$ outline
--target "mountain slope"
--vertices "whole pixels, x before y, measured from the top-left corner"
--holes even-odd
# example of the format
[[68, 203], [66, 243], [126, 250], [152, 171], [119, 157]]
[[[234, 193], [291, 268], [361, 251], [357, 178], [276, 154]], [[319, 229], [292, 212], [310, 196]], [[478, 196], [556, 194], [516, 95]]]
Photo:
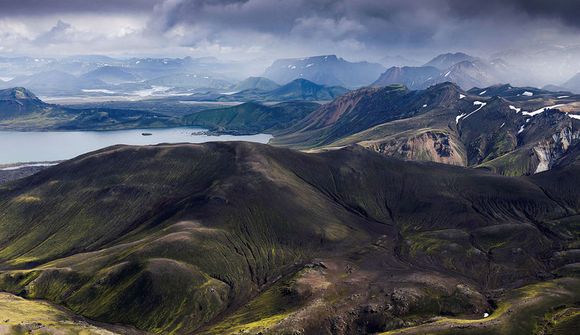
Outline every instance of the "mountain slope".
[[233, 87], [232, 90], [237, 92], [247, 90], [257, 90], [270, 91], [280, 87], [280, 85], [269, 79], [262, 77], [249, 77], [244, 80]]
[[72, 109], [45, 103], [25, 88], [13, 88], [0, 91], [0, 130], [25, 131], [56, 130], [96, 130], [167, 127], [181, 125], [179, 119], [166, 116], [161, 114], [137, 110], [102, 108]]
[[43, 102], [31, 92], [24, 88], [20, 87], [16, 87], [16, 88], [0, 90], [0, 120], [5, 119], [10, 119], [45, 110], [49, 105]]
[[[573, 114], [580, 110], [578, 96], [560, 96], [556, 93], [550, 92], [536, 96], [526, 88], [515, 88], [507, 85], [471, 90], [469, 94], [452, 83], [442, 83], [420, 91], [410, 91], [401, 86], [355, 90], [318, 109], [293, 127], [273, 139], [272, 144], [302, 149], [322, 150], [357, 144], [386, 155], [413, 160], [426, 160], [457, 165], [483, 167], [507, 175], [533, 174], [550, 168], [569, 150], [580, 143], [579, 119]], [[486, 92], [504, 94], [509, 100], [499, 97], [488, 97]]]
[[289, 127], [309, 114], [319, 106], [317, 103], [307, 102], [287, 102], [274, 105], [268, 106], [253, 102], [249, 102], [240, 105], [218, 109], [205, 110], [184, 116], [184, 124], [189, 125], [202, 127], [217, 131], [223, 131], [239, 133], [245, 133], [276, 132]]
[[574, 91], [572, 92], [579, 93], [580, 91], [580, 72], [563, 84], [561, 85], [564, 87], [568, 89]]
[[373, 86], [384, 86], [396, 84], [400, 84], [404, 85], [410, 89], [423, 89], [427, 87], [430, 80], [439, 77], [440, 73], [440, 70], [434, 67], [422, 66], [424, 67], [393, 67], [384, 72], [373, 84]]
[[299, 100], [304, 101], [329, 101], [349, 91], [341, 86], [330, 86], [320, 85], [305, 79], [296, 79], [282, 86], [276, 88], [272, 90], [266, 91], [259, 89], [251, 89], [229, 94], [217, 94], [213, 93], [207, 94], [193, 94], [188, 99], [208, 101], [295, 101]]
[[402, 84], [411, 89], [423, 89], [440, 83], [449, 82], [453, 82], [466, 90], [476, 87], [487, 87], [502, 82], [506, 82], [519, 77], [514, 68], [503, 60], [498, 58], [488, 61], [462, 53], [449, 53], [439, 55], [424, 65], [416, 67], [394, 67], [389, 69], [381, 75], [374, 85]]
[[80, 78], [91, 81], [100, 81], [104, 82], [108, 84], [117, 84], [138, 81], [140, 78], [134, 74], [129, 72], [125, 68], [116, 66], [103, 66], [82, 75]]
[[329, 144], [337, 140], [386, 122], [410, 117], [420, 113], [426, 107], [442, 104], [443, 107], [450, 99], [459, 97], [459, 89], [452, 84], [448, 83], [422, 91], [410, 91], [405, 86], [396, 85], [378, 88], [365, 88], [350, 92], [342, 96], [330, 103], [322, 106], [287, 132], [274, 139], [272, 143], [279, 145], [286, 145], [299, 148], [310, 148]]
[[461, 52], [455, 53], [449, 53], [441, 54], [435, 57], [424, 65], [428, 67], [434, 67], [443, 70], [447, 69], [458, 63], [466, 61], [471, 62], [477, 60], [477, 58], [466, 54]]
[[559, 254], [576, 243], [574, 220], [580, 209], [575, 193], [553, 191], [578, 186], [578, 164], [565, 167], [574, 180], [547, 173], [541, 179], [501, 177], [480, 171], [443, 165], [397, 161], [356, 147], [313, 155], [251, 143], [210, 143], [201, 145], [163, 145], [151, 147], [116, 146], [79, 157], [22, 180], [0, 187], [0, 288], [30, 298], [43, 298], [66, 306], [75, 312], [103, 322], [129, 324], [155, 333], [256, 334], [276, 334], [302, 329], [304, 334], [321, 334], [340, 326], [344, 334], [373, 333], [401, 327], [411, 320], [421, 323], [436, 315], [481, 315], [495, 307], [484, 297], [490, 292], [553, 277], [556, 270], [574, 261]]
[[180, 73], [178, 74], [166, 75], [148, 80], [146, 84], [159, 86], [170, 87], [192, 89], [204, 88], [219, 89], [227, 89], [232, 84], [225, 80], [211, 77], [207, 75], [202, 75], [186, 73]]
[[269, 99], [284, 100], [331, 100], [347, 92], [347, 90], [342, 87], [335, 86], [329, 87], [322, 85], [318, 85], [311, 81], [303, 79], [296, 79], [294, 81], [268, 92], [267, 95]]
[[428, 80], [428, 84], [435, 84], [447, 81], [453, 82], [464, 89], [469, 89], [473, 87], [482, 86], [486, 87], [500, 82], [493, 68], [488, 64], [479, 60], [473, 60], [467, 61], [459, 62], [451, 66], [437, 77], [430, 80]]
[[56, 95], [81, 94], [83, 89], [94, 89], [105, 88], [109, 87], [106, 83], [98, 79], [90, 78], [80, 78], [65, 72], [53, 70], [54, 71], [46, 71], [25, 76], [15, 78], [9, 81], [4, 84], [5, 87], [24, 87], [41, 95]]

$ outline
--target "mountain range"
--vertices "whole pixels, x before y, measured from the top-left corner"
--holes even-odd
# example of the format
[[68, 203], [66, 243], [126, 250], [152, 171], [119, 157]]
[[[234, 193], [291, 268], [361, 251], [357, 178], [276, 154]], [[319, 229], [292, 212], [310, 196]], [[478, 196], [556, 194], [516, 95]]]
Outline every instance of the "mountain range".
[[[401, 85], [360, 89], [348, 93], [321, 107], [273, 139], [271, 144], [311, 150], [330, 149], [357, 144], [386, 155], [413, 160], [427, 160], [457, 165], [490, 169], [500, 174], [513, 175], [532, 174], [550, 169], [580, 142], [580, 115], [572, 113], [578, 110], [578, 96], [563, 96], [558, 93], [522, 88], [514, 88], [509, 85], [498, 86], [466, 92], [453, 83], [443, 83], [421, 90], [410, 90]], [[488, 91], [494, 96], [486, 95]]]
[[462, 53], [449, 53], [439, 55], [434, 58], [422, 66], [411, 67], [407, 66], [390, 68], [379, 77], [373, 84], [373, 86], [385, 86], [393, 84], [402, 84], [411, 89], [424, 89], [430, 86], [449, 81], [455, 83], [466, 90], [476, 87], [485, 87], [504, 82], [515, 77], [515, 69], [504, 61], [500, 59], [495, 59], [488, 61]]
[[[30, 92], [21, 88], [2, 91], [0, 128], [10, 130], [126, 129], [141, 127], [194, 126], [206, 128], [213, 132], [235, 134], [251, 134], [266, 132], [275, 135], [270, 144], [304, 150], [326, 150], [353, 145], [359, 145], [382, 154], [409, 160], [425, 160], [456, 165], [487, 169], [503, 175], [528, 175], [551, 169], [567, 156], [580, 141], [578, 103], [579, 97], [568, 92], [555, 92], [529, 87], [515, 87], [508, 84], [472, 89], [466, 92], [454, 83], [436, 84], [424, 90], [411, 90], [401, 85], [364, 88], [348, 92], [344, 89], [323, 87], [301, 78], [271, 91], [253, 89], [231, 94], [206, 95], [203, 100], [250, 102], [227, 107], [193, 109], [188, 113], [186, 108], [178, 113], [145, 109], [96, 107], [72, 108], [44, 103]], [[191, 97], [179, 97], [180, 101], [189, 99], [200, 100], [199, 94]], [[320, 106], [316, 101], [333, 100]], [[280, 102], [272, 106], [271, 101]]]
[[272, 80], [278, 83], [284, 84], [296, 79], [306, 79], [315, 83], [328, 86], [341, 86], [349, 88], [366, 86], [372, 83], [385, 68], [381, 65], [376, 63], [360, 62], [349, 62], [334, 55], [326, 55], [297, 59], [283, 59], [277, 60], [269, 67], [265, 71], [263, 76]]
[[163, 127], [179, 126], [181, 122], [167, 115], [148, 111], [107, 108], [71, 108], [45, 103], [30, 91], [22, 87], [0, 90], [0, 130], [23, 131], [58, 130], [102, 130]]
[[[294, 100], [309, 101], [330, 101], [343, 94], [349, 91], [345, 88], [340, 86], [330, 86], [320, 85], [305, 79], [296, 79], [282, 86], [275, 86], [270, 83], [265, 85], [273, 89], [265, 90], [263, 85], [262, 88], [252, 88], [240, 91], [222, 93], [218, 92], [211, 92], [195, 93], [186, 97], [179, 97], [180, 100], [205, 101], [220, 101], [225, 102], [232, 101], [236, 102], [243, 101], [290, 101]], [[252, 82], [256, 79], [248, 79]]]

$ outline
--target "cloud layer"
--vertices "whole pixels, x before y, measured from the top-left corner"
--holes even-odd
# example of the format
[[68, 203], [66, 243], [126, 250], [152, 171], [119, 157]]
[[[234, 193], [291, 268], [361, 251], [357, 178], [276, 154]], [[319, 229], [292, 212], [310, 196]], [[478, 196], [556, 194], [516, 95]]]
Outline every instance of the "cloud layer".
[[0, 54], [36, 54], [57, 55], [92, 53], [181, 56], [185, 55], [214, 56], [233, 59], [269, 59], [286, 56], [290, 57], [317, 54], [335, 53], [354, 59], [379, 59], [385, 56], [403, 53], [412, 58], [422, 59], [439, 52], [461, 50], [485, 56], [505, 49], [534, 48], [540, 45], [580, 45], [580, 1], [560, 0], [348, 0], [99, 0], [85, 1], [62, 0], [0, 0]]

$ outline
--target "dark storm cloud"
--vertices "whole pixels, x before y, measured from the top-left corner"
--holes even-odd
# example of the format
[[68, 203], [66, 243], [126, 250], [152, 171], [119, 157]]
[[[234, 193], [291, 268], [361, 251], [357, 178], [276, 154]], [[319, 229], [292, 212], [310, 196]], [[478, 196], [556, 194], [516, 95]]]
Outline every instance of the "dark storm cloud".
[[523, 14], [531, 18], [537, 18], [556, 19], [568, 25], [573, 26], [580, 27], [580, 1], [576, 0], [490, 0], [483, 1], [467, 0], [447, 0], [450, 5], [452, 15], [456, 15], [460, 17], [484, 17], [493, 14], [510, 13]]
[[146, 12], [152, 10], [154, 6], [160, 2], [159, 0], [64, 0], [0, 0], [0, 16], [10, 16], [14, 15], [23, 16], [36, 16], [75, 13], [93, 13], [124, 12], [134, 13], [141, 12]]
[[[547, 41], [554, 44], [579, 43], [580, 0], [0, 0], [0, 28], [16, 42], [23, 37], [40, 45], [62, 45], [64, 50], [73, 41], [78, 44], [77, 49], [82, 50], [82, 42], [92, 47], [123, 48], [130, 44], [151, 50], [157, 49], [161, 52], [169, 47], [188, 48], [197, 52], [205, 48], [214, 52], [249, 50], [260, 50], [265, 54], [274, 52], [302, 54], [334, 52], [347, 55], [376, 55], [400, 52], [422, 52], [426, 54], [454, 50], [492, 53], [501, 49], [526, 46]], [[17, 42], [10, 44], [5, 37], [3, 48], [22, 48]], [[35, 22], [44, 19], [42, 28]], [[28, 28], [18, 27], [19, 20]], [[68, 24], [57, 24], [59, 19]], [[116, 21], [106, 22], [114, 17]]]
[[[449, 40], [448, 46], [463, 42], [457, 38], [457, 32], [473, 33], [478, 32], [486, 44], [504, 38], [506, 44], [512, 36], [505, 32], [514, 27], [521, 29], [529, 27], [531, 31], [547, 27], [547, 23], [534, 27], [532, 20], [540, 18], [555, 21], [556, 25], [564, 25], [568, 29], [580, 27], [580, 20], [576, 19], [580, 13], [580, 1], [563, 0], [414, 0], [257, 0], [168, 0], [157, 5], [150, 23], [151, 31], [167, 31], [179, 25], [203, 26], [209, 40], [224, 40], [225, 31], [251, 31], [273, 35], [282, 38], [292, 37], [301, 38], [315, 37], [322, 38], [326, 32], [328, 39], [354, 39], [367, 45], [380, 44], [430, 45], [451, 37], [445, 34], [455, 34], [455, 40]], [[477, 44], [477, 37], [471, 36], [465, 43]], [[498, 35], [497, 30], [504, 32]]]
[[[363, 19], [397, 20], [399, 14], [409, 15], [409, 23], [413, 23], [413, 12], [419, 12], [425, 8], [435, 11], [443, 18], [456, 19], [475, 17], [483, 17], [512, 12], [539, 18], [553, 18], [574, 26], [580, 26], [580, 1], [574, 0], [410, 0], [293, 0], [280, 1], [276, 0], [86, 0], [0, 0], [0, 16], [20, 15], [24, 16], [37, 15], [47, 15], [71, 13], [100, 13], [115, 12], [136, 13], [151, 12], [155, 7], [164, 6], [172, 7], [174, 11], [168, 12], [166, 21], [169, 26], [182, 21], [202, 20], [206, 18], [195, 15], [205, 11], [218, 15], [223, 10], [225, 14], [234, 14], [236, 6], [242, 10], [241, 17], [231, 22], [238, 25], [241, 20], [247, 19], [247, 24], [254, 23], [263, 28], [259, 21], [265, 21], [273, 23], [277, 20], [283, 27], [298, 16], [311, 15], [337, 18], [350, 15]], [[269, 28], [276, 30], [279, 26], [272, 24]], [[244, 13], [249, 8], [255, 15]]]

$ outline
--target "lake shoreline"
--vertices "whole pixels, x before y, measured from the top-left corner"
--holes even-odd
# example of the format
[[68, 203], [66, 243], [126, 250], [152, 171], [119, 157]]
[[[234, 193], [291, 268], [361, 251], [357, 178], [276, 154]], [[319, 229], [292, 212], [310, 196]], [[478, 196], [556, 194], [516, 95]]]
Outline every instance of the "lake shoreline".
[[17, 165], [49, 165], [55, 162], [67, 160], [92, 151], [115, 145], [153, 145], [165, 143], [196, 143], [234, 141], [242, 141], [262, 143], [267, 144], [273, 136], [269, 134], [209, 130], [198, 127], [175, 127], [173, 128], [146, 128], [117, 130], [65, 131], [0, 131], [0, 152], [4, 153], [0, 157], [0, 169], [15, 170]]

